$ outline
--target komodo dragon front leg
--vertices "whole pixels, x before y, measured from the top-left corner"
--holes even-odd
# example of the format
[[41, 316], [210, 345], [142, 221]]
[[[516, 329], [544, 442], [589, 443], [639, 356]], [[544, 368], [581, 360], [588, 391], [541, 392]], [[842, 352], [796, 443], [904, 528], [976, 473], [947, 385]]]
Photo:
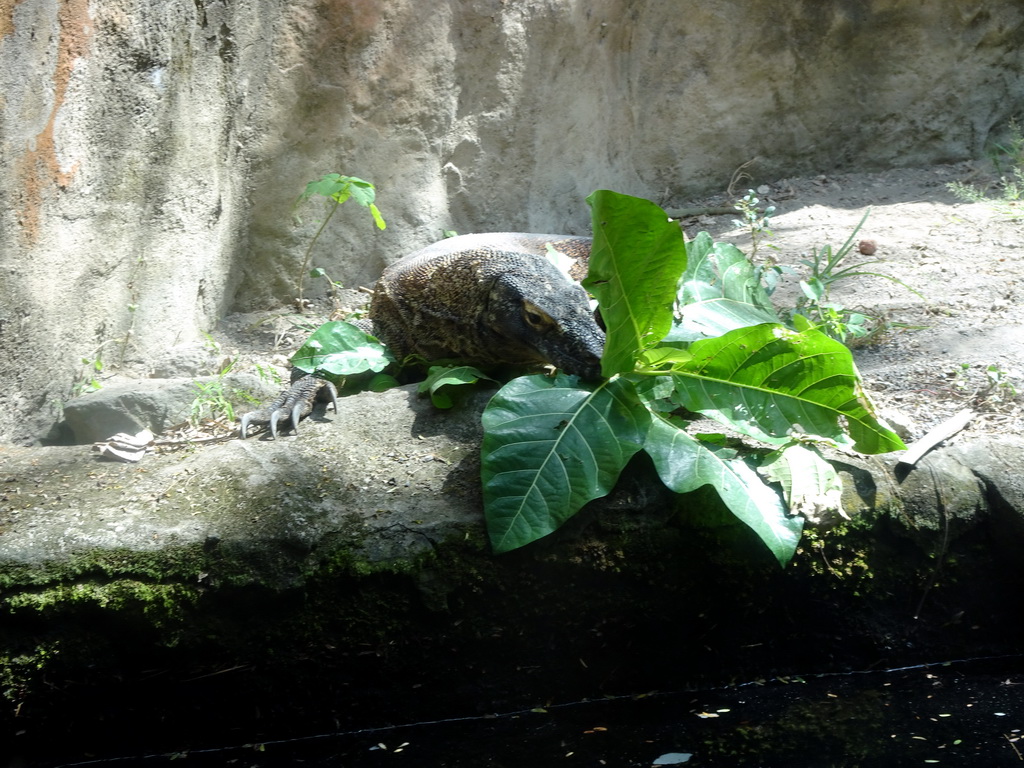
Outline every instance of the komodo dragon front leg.
[[[412, 354], [430, 360], [453, 358], [486, 368], [504, 365], [535, 367], [550, 365], [589, 381], [600, 377], [604, 334], [595, 319], [585, 290], [552, 262], [551, 250], [577, 261], [577, 272], [584, 272], [592, 240], [574, 236], [515, 233], [491, 233], [451, 237], [414, 253], [386, 268], [375, 288], [368, 315], [374, 334], [401, 360]], [[305, 377], [300, 379], [267, 408], [242, 417], [240, 436], [245, 437], [248, 425], [268, 423], [276, 437], [276, 422], [288, 416], [292, 428], [311, 410], [313, 401]]]
[[244, 440], [250, 427], [268, 425], [271, 435], [276, 439], [279, 427], [297, 432], [300, 420], [308, 416], [312, 411], [314, 403], [318, 401], [329, 401], [337, 412], [337, 392], [335, 386], [330, 382], [307, 375], [296, 379], [289, 389], [283, 390], [274, 401], [261, 409], [243, 414], [240, 419], [239, 436]]

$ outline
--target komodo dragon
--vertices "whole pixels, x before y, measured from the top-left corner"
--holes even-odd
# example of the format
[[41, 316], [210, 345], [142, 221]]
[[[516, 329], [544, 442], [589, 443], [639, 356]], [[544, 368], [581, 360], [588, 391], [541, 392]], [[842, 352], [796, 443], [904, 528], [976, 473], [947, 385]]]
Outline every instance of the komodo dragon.
[[[529, 366], [548, 364], [585, 379], [598, 379], [605, 335], [596, 322], [585, 291], [550, 261], [548, 248], [584, 263], [592, 247], [590, 238], [522, 233], [489, 233], [453, 237], [428, 246], [387, 267], [375, 287], [364, 329], [381, 339], [399, 360], [415, 353], [428, 360], [454, 358], [483, 367], [502, 365]], [[279, 427], [296, 429], [299, 421], [310, 413], [315, 399], [330, 399], [337, 410], [336, 393], [330, 383], [304, 375], [267, 407], [241, 416], [240, 436], [244, 438], [250, 425], [268, 424], [275, 438]]]

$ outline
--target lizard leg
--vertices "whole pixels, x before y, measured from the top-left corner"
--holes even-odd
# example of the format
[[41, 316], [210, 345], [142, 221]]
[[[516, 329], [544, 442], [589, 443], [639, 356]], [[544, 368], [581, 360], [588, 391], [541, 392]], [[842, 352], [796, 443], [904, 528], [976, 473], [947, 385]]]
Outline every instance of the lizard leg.
[[282, 429], [291, 429], [297, 433], [299, 422], [310, 414], [316, 401], [329, 401], [337, 413], [337, 392], [333, 383], [307, 375], [295, 380], [290, 388], [281, 392], [275, 400], [264, 408], [243, 414], [240, 421], [240, 438], [245, 438], [251, 426], [267, 426], [273, 438], [278, 438], [279, 424]]

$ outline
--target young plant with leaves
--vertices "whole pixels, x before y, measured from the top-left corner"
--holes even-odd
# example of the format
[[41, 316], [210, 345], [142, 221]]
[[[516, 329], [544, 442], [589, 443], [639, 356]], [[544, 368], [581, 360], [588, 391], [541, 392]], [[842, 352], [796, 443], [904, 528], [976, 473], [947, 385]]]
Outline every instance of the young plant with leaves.
[[844, 343], [848, 340], [863, 340], [875, 333], [882, 324], [881, 320], [866, 313], [854, 311], [830, 299], [830, 291], [835, 283], [851, 278], [874, 277], [890, 281], [923, 298], [920, 293], [894, 276], [865, 268], [871, 264], [879, 263], [883, 259], [871, 259], [850, 265], [843, 263], [852, 250], [856, 236], [870, 214], [869, 208], [845, 242], [836, 251], [829, 245], [811, 251], [811, 259], [802, 259], [801, 264], [810, 269], [810, 275], [799, 283], [804, 296], [797, 302], [794, 312], [805, 316], [824, 332]]
[[[751, 250], [748, 257], [753, 264], [758, 265], [758, 252], [762, 246], [772, 250], [778, 250], [778, 247], [769, 241], [774, 235], [769, 221], [775, 212], [775, 206], [770, 205], [763, 209], [758, 208], [760, 200], [751, 188], [743, 197], [737, 200], [733, 207], [740, 214], [740, 219], [732, 219], [734, 228], [747, 230], [751, 240]], [[769, 255], [765, 260], [765, 265], [758, 267], [763, 275], [762, 282], [767, 278], [774, 283], [780, 274], [774, 256]], [[770, 294], [774, 284], [767, 286]]]
[[804, 495], [831, 493], [837, 479], [828, 463], [807, 446], [817, 441], [871, 454], [904, 448], [898, 436], [878, 421], [862, 392], [849, 350], [797, 315], [794, 329], [780, 324], [748, 260], [735, 249], [701, 236], [693, 243], [691, 259], [679, 228], [654, 203], [601, 190], [588, 198], [593, 213], [594, 241], [586, 286], [597, 298], [608, 331], [600, 384], [586, 384], [569, 377], [527, 376], [506, 384], [485, 409], [482, 477], [487, 525], [496, 552], [512, 550], [554, 531], [589, 501], [608, 493], [633, 454], [646, 450], [665, 484], [681, 494], [710, 483], [733, 513], [756, 532], [782, 565], [792, 559], [804, 520], [787, 509], [778, 493], [759, 477], [757, 459], [724, 447], [717, 436], [691, 435], [675, 412], [697, 413], [719, 421], [734, 431], [775, 447], [772, 462], [784, 461], [788, 451], [800, 450], [802, 467], [809, 461], [823, 481], [791, 504], [798, 509], [809, 503]]
[[378, 229], [382, 230], [386, 228], [386, 224], [375, 203], [375, 188], [373, 184], [356, 177], [332, 173], [325, 175], [318, 180], [309, 182], [296, 203], [300, 204], [315, 196], [323, 197], [328, 203], [328, 211], [313, 237], [304, 255], [296, 286], [297, 296], [301, 305], [303, 294], [304, 279], [308, 272], [310, 277], [325, 277], [331, 286], [333, 297], [339, 284], [331, 280], [321, 268], [309, 272], [309, 264], [312, 250], [321, 234], [339, 207], [350, 198], [369, 210]]
[[[231, 386], [227, 378], [234, 368], [235, 360], [229, 360], [218, 371], [215, 378], [205, 381], [193, 381], [195, 396], [190, 406], [189, 423], [194, 427], [198, 427], [205, 422], [219, 422], [230, 424], [235, 421], [235, 409], [238, 404], [258, 405], [258, 399], [246, 390]], [[204, 334], [207, 338], [207, 344], [212, 348], [219, 349], [219, 347], [208, 334]]]

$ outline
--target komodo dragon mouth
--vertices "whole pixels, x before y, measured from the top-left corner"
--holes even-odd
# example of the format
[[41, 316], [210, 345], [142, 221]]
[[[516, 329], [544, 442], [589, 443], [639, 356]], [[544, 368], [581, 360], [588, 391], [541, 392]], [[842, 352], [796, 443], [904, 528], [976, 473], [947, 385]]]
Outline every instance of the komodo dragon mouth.
[[[454, 358], [480, 367], [549, 365], [587, 380], [600, 379], [600, 361], [605, 335], [594, 319], [587, 293], [552, 261], [551, 250], [576, 261], [574, 276], [585, 274], [591, 238], [523, 233], [490, 233], [459, 236], [443, 240], [409, 255], [386, 268], [376, 286], [368, 314], [372, 333], [387, 345], [399, 361], [412, 354], [428, 359]], [[275, 438], [280, 428], [296, 430], [299, 421], [310, 413], [316, 399], [337, 400], [333, 384], [309, 376], [300, 377], [269, 406], [241, 416], [240, 436], [244, 438], [250, 427], [267, 425]]]

